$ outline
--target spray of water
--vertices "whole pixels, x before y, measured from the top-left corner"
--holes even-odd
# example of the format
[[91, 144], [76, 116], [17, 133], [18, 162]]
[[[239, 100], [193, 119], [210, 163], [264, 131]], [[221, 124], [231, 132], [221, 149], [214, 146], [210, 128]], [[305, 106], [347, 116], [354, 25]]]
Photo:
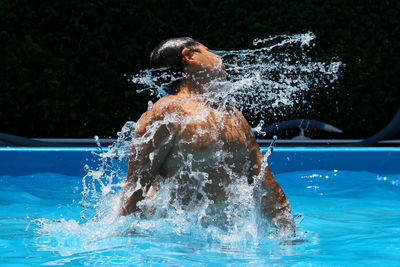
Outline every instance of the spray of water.
[[[75, 220], [55, 222], [43, 219], [37, 221], [39, 233], [53, 235], [60, 239], [58, 244], [68, 243], [69, 239], [61, 233], [68, 228], [68, 234], [83, 239], [83, 251], [88, 248], [93, 240], [100, 240], [109, 237], [137, 234], [160, 236], [170, 235], [179, 236], [195, 236], [201, 239], [232, 243], [258, 243], [264, 240], [277, 238], [276, 233], [261, 216], [259, 210], [260, 189], [263, 170], [268, 166], [267, 158], [274, 148], [272, 143], [263, 161], [260, 175], [254, 178], [254, 184], [248, 184], [249, 177], [236, 169], [231, 160], [235, 155], [225, 150], [222, 139], [215, 143], [212, 153], [208, 153], [206, 159], [194, 154], [179, 152], [176, 156], [182, 165], [166, 179], [155, 178], [153, 185], [157, 192], [154, 196], [138, 203], [140, 211], [125, 217], [118, 217], [121, 197], [121, 189], [127, 185], [125, 179], [129, 158], [134, 158], [141, 153], [142, 144], [151, 143], [158, 130], [165, 126], [168, 131], [171, 124], [180, 125], [182, 132], [195, 121], [208, 124], [210, 116], [214, 115], [218, 131], [224, 132], [223, 118], [231, 112], [228, 107], [233, 106], [242, 111], [250, 110], [254, 117], [294, 105], [299, 95], [308, 91], [326, 87], [337, 79], [341, 62], [326, 63], [313, 61], [307, 56], [311, 41], [316, 37], [311, 33], [293, 35], [283, 35], [254, 40], [252, 49], [229, 51], [213, 51], [222, 57], [227, 69], [227, 78], [216, 80], [209, 84], [207, 92], [196, 100], [217, 105], [216, 113], [211, 115], [208, 109], [194, 115], [182, 116], [178, 114], [168, 114], [148, 127], [145, 135], [135, 136], [136, 122], [127, 122], [119, 133], [117, 142], [108, 148], [107, 152], [100, 149], [98, 153], [101, 163], [97, 168], [85, 167], [87, 174], [83, 179], [82, 199], [80, 203], [83, 208], [80, 222]], [[130, 78], [132, 82], [143, 85], [142, 91], [148, 90], [158, 97], [166, 95], [166, 85], [159, 82], [169, 77], [151, 76], [152, 70], [146, 70]], [[209, 171], [196, 168], [206, 160], [211, 164], [210, 168], [219, 168], [229, 175], [232, 182], [228, 184], [211, 177]], [[196, 134], [187, 139], [180, 140], [182, 146], [206, 136], [207, 130], [197, 129]], [[225, 194], [222, 200], [217, 200], [211, 191], [216, 188]], [[155, 153], [149, 153], [149, 160], [153, 161]], [[153, 103], [149, 101], [148, 110], [154, 109]], [[260, 131], [263, 121], [254, 129]], [[132, 191], [141, 186], [139, 181]], [[96, 144], [101, 147], [96, 137]]]
[[[314, 44], [313, 42], [316, 37], [313, 33], [309, 32], [304, 34], [288, 35], [279, 35], [263, 39], [254, 40], [250, 49], [227, 51], [211, 51], [221, 56], [226, 68], [227, 75], [226, 80], [214, 81], [210, 86], [210, 92], [205, 96], [209, 99], [213, 99], [225, 104], [234, 106], [246, 114], [249, 121], [257, 118], [283, 115], [295, 105], [306, 101], [304, 97], [306, 93], [317, 93], [327, 88], [338, 79], [339, 70], [344, 65], [339, 61], [324, 62], [314, 61], [308, 56]], [[163, 74], [155, 77], [152, 69], [143, 71], [139, 74], [132, 76], [130, 80], [137, 84], [142, 84], [143, 88], [138, 92], [148, 91], [153, 95], [159, 97], [166, 96], [168, 83], [159, 83], [168, 79]]]

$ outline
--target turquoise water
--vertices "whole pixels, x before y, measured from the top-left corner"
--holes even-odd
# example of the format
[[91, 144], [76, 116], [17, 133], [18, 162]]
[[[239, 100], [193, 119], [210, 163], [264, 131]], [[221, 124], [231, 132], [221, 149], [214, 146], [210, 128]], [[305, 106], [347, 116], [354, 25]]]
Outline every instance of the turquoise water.
[[369, 172], [359, 172], [339, 170], [316, 170], [298, 172], [280, 173], [275, 176], [292, 202], [294, 214], [300, 215], [297, 219], [298, 237], [290, 240], [268, 236], [260, 238], [238, 236], [238, 238], [227, 236], [225, 230], [197, 225], [181, 225], [163, 220], [149, 220], [131, 217], [119, 218], [111, 214], [85, 221], [81, 219], [80, 194], [82, 190], [81, 177], [68, 176], [52, 173], [40, 173], [22, 176], [0, 176], [0, 263], [5, 265], [12, 264], [45, 264], [108, 265], [112, 264], [131, 265], [143, 264], [164, 265], [207, 265], [211, 264], [254, 265], [323, 265], [327, 266], [364, 265], [379, 265], [383, 266], [398, 265], [400, 259], [400, 174], [380, 175]]

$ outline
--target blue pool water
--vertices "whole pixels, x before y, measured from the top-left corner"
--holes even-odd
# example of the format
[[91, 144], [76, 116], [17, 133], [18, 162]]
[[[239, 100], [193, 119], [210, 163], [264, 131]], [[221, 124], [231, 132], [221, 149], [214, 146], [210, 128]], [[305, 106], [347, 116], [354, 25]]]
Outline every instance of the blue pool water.
[[[267, 238], [261, 239], [237, 234], [237, 238], [225, 235], [223, 231], [191, 225], [181, 225], [161, 220], [149, 220], [126, 217], [105, 216], [88, 221], [81, 219], [82, 209], [80, 205], [82, 187], [83, 165], [87, 163], [95, 164], [93, 155], [88, 151], [70, 149], [52, 150], [0, 150], [0, 248], [0, 264], [42, 264], [111, 265], [115, 264], [128, 265], [146, 264], [161, 265], [205, 265], [209, 264], [256, 265], [331, 265], [335, 266], [358, 265], [379, 265], [383, 266], [398, 265], [400, 258], [400, 149], [393, 148], [371, 149], [291, 149], [277, 148], [270, 158], [270, 165], [278, 181], [291, 201], [294, 214], [298, 214], [298, 237], [293, 239]], [[34, 168], [42, 165], [42, 172]]]

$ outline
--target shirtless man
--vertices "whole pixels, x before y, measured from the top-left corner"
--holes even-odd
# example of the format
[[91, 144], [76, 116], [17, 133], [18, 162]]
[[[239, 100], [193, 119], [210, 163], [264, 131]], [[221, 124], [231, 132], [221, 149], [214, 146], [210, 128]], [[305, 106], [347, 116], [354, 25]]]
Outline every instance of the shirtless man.
[[[224, 187], [230, 184], [235, 177], [247, 177], [248, 183], [253, 183], [255, 177], [260, 174], [263, 157], [250, 126], [242, 114], [232, 107], [225, 107], [224, 111], [209, 102], [200, 100], [202, 95], [207, 92], [207, 84], [213, 80], [225, 76], [225, 69], [220, 57], [209, 51], [207, 47], [190, 38], [175, 38], [163, 42], [154, 49], [150, 57], [151, 67], [173, 76], [175, 80], [171, 82], [169, 86], [172, 90], [172, 94], [162, 98], [154, 104], [152, 108], [143, 114], [137, 123], [135, 130], [137, 138], [143, 138], [143, 142], [133, 146], [130, 158], [127, 176], [127, 184], [124, 190], [121, 202], [120, 215], [127, 215], [138, 210], [138, 202], [146, 198], [152, 198], [157, 192], [154, 180], [164, 180], [179, 173], [181, 181], [190, 179], [190, 175], [181, 170], [190, 155], [191, 165], [191, 171], [205, 173], [211, 182], [205, 186], [204, 190], [209, 198], [216, 202], [226, 197]], [[288, 199], [267, 166], [262, 176], [261, 211], [274, 227], [294, 230], [294, 224]], [[220, 156], [222, 150], [224, 157]], [[142, 186], [137, 186], [139, 181]]]

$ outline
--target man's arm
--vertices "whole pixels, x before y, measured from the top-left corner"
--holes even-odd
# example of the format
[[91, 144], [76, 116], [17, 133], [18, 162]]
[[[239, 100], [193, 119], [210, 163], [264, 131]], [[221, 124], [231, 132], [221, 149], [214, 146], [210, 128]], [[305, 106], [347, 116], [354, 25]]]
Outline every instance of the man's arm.
[[281, 187], [275, 179], [273, 175], [268, 166], [266, 166], [264, 170], [261, 170], [262, 161], [264, 160], [264, 156], [260, 150], [255, 138], [253, 137], [254, 141], [251, 148], [254, 155], [254, 159], [252, 161], [256, 167], [253, 171], [254, 176], [258, 176], [263, 171], [262, 176], [262, 187], [265, 191], [261, 193], [261, 212], [267, 217], [271, 224], [271, 225], [280, 229], [287, 229], [294, 233], [295, 225], [293, 217], [291, 213], [291, 208], [289, 200], [286, 196]]
[[[150, 125], [149, 130], [145, 130], [147, 127], [142, 127], [137, 132], [138, 135], [134, 141], [130, 156], [127, 175], [127, 184], [124, 189], [121, 201], [120, 215], [124, 216], [138, 210], [137, 203], [138, 202], [149, 196], [150, 192], [154, 192], [154, 188], [152, 188], [152, 183], [158, 174], [159, 170], [173, 146], [175, 137], [175, 131], [172, 125], [159, 121]], [[142, 120], [142, 125], [150, 124]]]
[[[291, 213], [291, 207], [288, 199], [280, 186], [273, 176], [268, 166], [263, 170], [261, 170], [262, 161], [264, 160], [264, 156], [261, 151], [249, 124], [245, 118], [240, 114], [245, 133], [248, 139], [249, 145], [252, 177], [258, 177], [262, 171], [262, 187], [264, 192], [261, 192], [261, 211], [268, 219], [272, 225], [281, 229], [282, 228], [290, 229], [292, 231], [296, 230], [292, 214]], [[252, 178], [250, 182], [254, 182]]]
[[291, 207], [288, 199], [280, 186], [274, 178], [268, 166], [267, 166], [264, 172], [262, 182], [262, 186], [265, 190], [261, 196], [261, 209], [262, 213], [266, 215], [272, 225], [280, 229], [289, 229], [292, 233], [295, 229], [295, 225], [293, 216], [291, 213]]

